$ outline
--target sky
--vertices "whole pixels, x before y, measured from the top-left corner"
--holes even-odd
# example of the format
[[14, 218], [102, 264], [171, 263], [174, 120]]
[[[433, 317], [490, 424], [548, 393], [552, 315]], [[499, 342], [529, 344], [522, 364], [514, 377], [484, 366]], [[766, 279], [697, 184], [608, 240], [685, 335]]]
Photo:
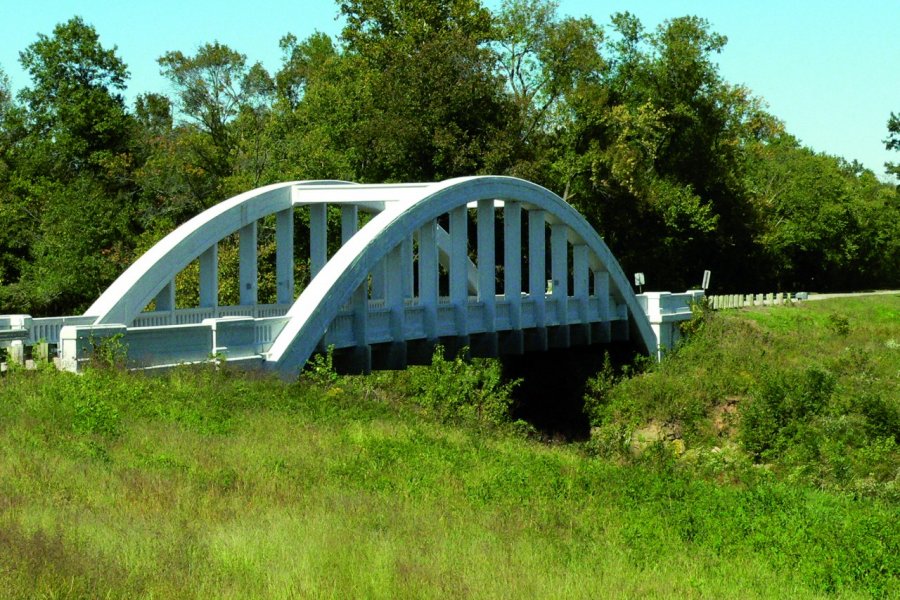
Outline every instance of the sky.
[[[559, 0], [560, 15], [591, 16], [599, 25], [608, 26], [610, 14], [630, 11], [650, 30], [669, 18], [691, 14], [708, 19], [712, 30], [728, 37], [728, 43], [717, 59], [723, 79], [733, 84], [742, 84], [767, 102], [770, 112], [785, 122], [788, 131], [814, 150], [859, 161], [884, 179], [884, 162], [900, 162], [900, 153], [886, 151], [883, 142], [890, 113], [900, 111], [900, 0], [596, 0]], [[131, 73], [127, 95], [130, 100], [141, 92], [172, 92], [167, 82], [160, 75], [156, 59], [171, 49], [192, 54], [200, 45], [217, 40], [248, 56], [249, 63], [260, 61], [271, 73], [279, 69], [282, 57], [277, 41], [288, 32], [302, 39], [317, 30], [336, 36], [342, 27], [334, 0], [271, 0], [249, 3], [214, 0], [155, 0], [151, 2], [112, 0], [0, 0], [0, 65], [16, 91], [30, 83], [18, 62], [18, 55], [42, 33], [50, 35], [55, 25], [78, 14], [98, 31], [103, 47], [115, 47]], [[496, 10], [501, 0], [488, 0], [485, 5]]]

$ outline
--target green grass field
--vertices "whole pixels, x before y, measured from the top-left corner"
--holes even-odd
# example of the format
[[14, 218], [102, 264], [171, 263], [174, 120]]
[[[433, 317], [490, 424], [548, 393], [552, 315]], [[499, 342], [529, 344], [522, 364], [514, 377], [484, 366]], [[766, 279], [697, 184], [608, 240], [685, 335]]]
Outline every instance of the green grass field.
[[[10, 372], [0, 383], [0, 597], [238, 598], [375, 597], [729, 598], [900, 597], [900, 472], [897, 447], [900, 379], [900, 298], [879, 297], [719, 314], [697, 324], [693, 339], [658, 367], [625, 378], [612, 369], [595, 381], [588, 405], [595, 427], [590, 442], [548, 445], [535, 440], [522, 423], [497, 424], [497, 409], [509, 391], [482, 373], [497, 369], [492, 363], [444, 365], [365, 377], [336, 377], [324, 370], [293, 384], [247, 374], [183, 370], [154, 378], [102, 369], [78, 376], [47, 370]], [[448, 378], [467, 381], [466, 395], [481, 395], [475, 408], [456, 397], [453, 412], [436, 404]], [[675, 434], [634, 448], [635, 435], [654, 422]]]

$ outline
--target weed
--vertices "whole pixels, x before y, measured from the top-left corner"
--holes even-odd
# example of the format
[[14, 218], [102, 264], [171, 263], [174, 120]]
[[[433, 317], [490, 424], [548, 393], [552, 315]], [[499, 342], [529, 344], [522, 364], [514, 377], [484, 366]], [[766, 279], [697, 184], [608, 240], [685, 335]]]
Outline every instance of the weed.
[[849, 320], [846, 316], [836, 313], [831, 313], [828, 317], [828, 327], [836, 336], [845, 337], [850, 333], [850, 327]]
[[335, 384], [341, 379], [334, 368], [333, 360], [334, 346], [330, 345], [324, 353], [319, 352], [314, 354], [307, 362], [301, 374], [301, 378], [306, 380], [315, 385], [323, 387], [327, 387]]
[[95, 338], [91, 335], [90, 342], [92, 349], [92, 359], [91, 364], [96, 367], [112, 369], [124, 369], [127, 363], [127, 356], [128, 346], [123, 342], [124, 336], [121, 332], [114, 335], [100, 338]]
[[410, 377], [411, 389], [417, 402], [444, 421], [471, 420], [497, 425], [507, 422], [512, 402], [511, 394], [519, 380], [504, 382], [500, 365], [496, 360], [476, 359], [468, 361], [463, 358], [469, 351], [464, 347], [455, 358], [448, 360], [444, 358], [444, 349], [440, 345], [435, 348], [430, 366], [413, 368]]

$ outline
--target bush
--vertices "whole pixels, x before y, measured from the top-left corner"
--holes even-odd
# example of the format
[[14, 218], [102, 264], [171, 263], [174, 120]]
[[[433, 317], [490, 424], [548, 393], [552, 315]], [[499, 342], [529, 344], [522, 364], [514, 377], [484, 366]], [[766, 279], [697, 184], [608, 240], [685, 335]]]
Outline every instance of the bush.
[[612, 365], [608, 351], [604, 356], [600, 371], [586, 382], [584, 401], [584, 411], [592, 427], [600, 427], [607, 418], [607, 413], [612, 391], [620, 380]]
[[467, 349], [463, 348], [455, 358], [446, 361], [443, 347], [437, 345], [432, 357], [432, 364], [428, 367], [413, 367], [410, 373], [410, 384], [415, 401], [444, 421], [475, 420], [496, 425], [508, 422], [512, 400], [512, 392], [521, 380], [504, 382], [499, 361], [484, 359], [464, 360]]
[[744, 447], [758, 459], [763, 458], [767, 459], [779, 455], [785, 447], [806, 429], [812, 417], [822, 412], [835, 387], [834, 377], [821, 369], [810, 367], [800, 374], [776, 371], [763, 373], [758, 389], [742, 412], [740, 437]]

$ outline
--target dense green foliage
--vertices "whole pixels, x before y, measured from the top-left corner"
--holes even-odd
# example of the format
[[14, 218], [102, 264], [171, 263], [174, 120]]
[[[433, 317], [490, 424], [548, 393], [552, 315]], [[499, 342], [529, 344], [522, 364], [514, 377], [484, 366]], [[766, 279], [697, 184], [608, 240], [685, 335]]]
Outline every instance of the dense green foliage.
[[[612, 395], [593, 417], [629, 425], [677, 418], [684, 432], [676, 440], [649, 444], [637, 455], [597, 456], [598, 444], [543, 444], [515, 424], [499, 423], [510, 392], [495, 379], [497, 363], [468, 363], [436, 356], [432, 366], [360, 377], [335, 376], [324, 354], [294, 383], [225, 370], [179, 370], [152, 377], [101, 367], [78, 376], [49, 369], [10, 372], [0, 380], [0, 581], [5, 597], [392, 597], [705, 597], [728, 598], [896, 597], [900, 590], [900, 527], [897, 495], [888, 493], [888, 479], [897, 477], [896, 410], [898, 359], [897, 300], [749, 312], [705, 321], [692, 340], [656, 370], [621, 380], [610, 364], [592, 388]], [[749, 426], [773, 433], [769, 438], [748, 438], [720, 453], [700, 449], [714, 437], [716, 399], [735, 393], [740, 412], [757, 410]], [[869, 487], [836, 487], [819, 466], [843, 458], [852, 472], [860, 464], [862, 448], [868, 448]], [[820, 352], [814, 362], [791, 337], [799, 332]], [[830, 442], [840, 445], [818, 457], [807, 450]], [[777, 358], [779, 374], [760, 378]], [[832, 411], [837, 403], [845, 406], [843, 422]], [[776, 463], [752, 467], [756, 450], [759, 458]]]
[[900, 297], [893, 295], [813, 302], [797, 306], [760, 308], [730, 313], [707, 314], [695, 327], [691, 339], [660, 364], [635, 377], [622, 377], [608, 364], [590, 383], [585, 405], [594, 426], [591, 445], [602, 454], [631, 460], [645, 448], [658, 444], [660, 449], [677, 456], [685, 468], [740, 480], [750, 472], [771, 472], [779, 477], [861, 497], [879, 497], [897, 504], [900, 500]]
[[[644, 271], [655, 288], [679, 289], [697, 283], [703, 269], [712, 269], [717, 290], [886, 287], [900, 284], [900, 202], [897, 190], [854, 163], [805, 150], [747, 89], [722, 80], [714, 57], [726, 48], [726, 39], [698, 17], [677, 17], [648, 32], [633, 14], [615, 14], [604, 28], [587, 18], [560, 17], [552, 0], [507, 0], [493, 13], [476, 0], [416, 1], [340, 0], [337, 5], [347, 24], [337, 40], [318, 32], [303, 41], [289, 34], [282, 37], [283, 63], [274, 74], [218, 41], [203, 45], [190, 55], [175, 49], [158, 58], [161, 72], [171, 83], [171, 97], [147, 90], [129, 108], [122, 99], [129, 72], [114, 50], [103, 47], [96, 30], [76, 17], [42, 36], [19, 55], [32, 83], [15, 94], [0, 75], [0, 312], [60, 313], [81, 310], [135, 257], [179, 223], [231, 195], [267, 183], [295, 179], [340, 179], [367, 182], [435, 180], [470, 174], [510, 174], [539, 182], [574, 204], [602, 234], [627, 271]], [[260, 228], [261, 296], [268, 301], [273, 244], [271, 223]], [[220, 246], [222, 302], [233, 301], [234, 240]], [[195, 273], [189, 270], [178, 282], [180, 306], [195, 302]], [[898, 118], [889, 116], [887, 146], [897, 148]], [[298, 262], [297, 281], [306, 281], [306, 267]]]

